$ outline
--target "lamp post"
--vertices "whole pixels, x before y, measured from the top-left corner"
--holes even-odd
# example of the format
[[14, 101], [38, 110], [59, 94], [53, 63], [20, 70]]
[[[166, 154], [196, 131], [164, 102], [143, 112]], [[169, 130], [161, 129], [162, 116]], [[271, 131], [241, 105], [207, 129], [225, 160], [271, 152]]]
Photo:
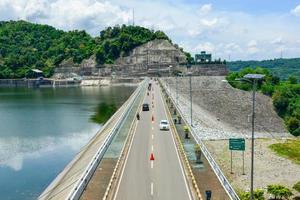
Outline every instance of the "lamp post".
[[189, 77], [189, 88], [190, 92], [189, 90], [190, 96], [190, 122], [191, 126], [193, 126], [193, 122], [192, 109], [192, 77], [191, 79], [192, 75], [192, 72], [188, 72], [187, 74]]
[[257, 84], [258, 80], [262, 80], [265, 75], [261, 74], [247, 74], [241, 79], [236, 79], [236, 81], [247, 82], [252, 84], [252, 126], [251, 145], [251, 174], [250, 193], [250, 200], [254, 200], [254, 194], [253, 190], [254, 180], [254, 137], [255, 119], [255, 110], [256, 92]]
[[178, 78], [177, 74], [175, 78], [176, 80], [176, 103], [178, 106]]

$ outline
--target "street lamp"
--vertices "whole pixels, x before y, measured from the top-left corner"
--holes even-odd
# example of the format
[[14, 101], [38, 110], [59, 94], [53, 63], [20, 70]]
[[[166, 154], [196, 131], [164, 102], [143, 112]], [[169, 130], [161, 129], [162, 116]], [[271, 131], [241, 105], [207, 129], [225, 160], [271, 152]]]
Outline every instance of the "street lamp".
[[251, 84], [252, 84], [252, 127], [251, 146], [251, 176], [250, 195], [250, 200], [254, 200], [253, 184], [254, 180], [253, 181], [254, 169], [254, 135], [255, 117], [255, 110], [256, 92], [257, 84], [258, 80], [259, 80], [263, 79], [265, 75], [261, 74], [246, 74], [243, 78], [239, 79], [236, 79], [236, 81], [247, 82]]
[[256, 93], [256, 89], [258, 80], [262, 80], [265, 75], [261, 74], [246, 74], [243, 78], [244, 81], [251, 82], [252, 84], [252, 122], [252, 128], [251, 147], [251, 179], [250, 196], [250, 200], [254, 200], [253, 185], [254, 179], [253, 181], [254, 167], [254, 134], [255, 116], [255, 109]]

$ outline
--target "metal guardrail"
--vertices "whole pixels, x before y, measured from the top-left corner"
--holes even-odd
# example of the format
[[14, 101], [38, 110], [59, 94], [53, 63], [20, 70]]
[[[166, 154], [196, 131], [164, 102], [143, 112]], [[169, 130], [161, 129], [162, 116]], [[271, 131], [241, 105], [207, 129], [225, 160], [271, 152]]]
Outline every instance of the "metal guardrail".
[[[196, 141], [200, 146], [202, 152], [205, 156], [207, 160], [217, 177], [223, 187], [230, 198], [232, 200], [240, 200], [240, 199], [231, 185], [221, 170], [217, 163], [212, 156], [199, 136], [194, 129], [187, 120], [183, 117], [182, 118], [189, 127], [193, 136]], [[184, 116], [181, 110], [177, 104], [174, 102], [176, 102], [170, 92], [166, 85], [161, 82], [163, 81], [160, 81], [161, 84], [173, 102], [174, 105], [181, 116]]]
[[123, 112], [118, 121], [105, 139], [103, 143], [99, 148], [94, 156], [87, 166], [84, 172], [71, 191], [66, 199], [69, 200], [78, 200], [83, 192], [89, 181], [92, 177], [97, 167], [104, 155], [114, 137], [118, 132], [120, 128], [126, 120], [135, 102], [141, 94], [142, 90], [145, 86], [145, 82], [143, 82], [137, 89], [137, 91], [135, 95], [131, 100], [126, 107], [125, 111]]

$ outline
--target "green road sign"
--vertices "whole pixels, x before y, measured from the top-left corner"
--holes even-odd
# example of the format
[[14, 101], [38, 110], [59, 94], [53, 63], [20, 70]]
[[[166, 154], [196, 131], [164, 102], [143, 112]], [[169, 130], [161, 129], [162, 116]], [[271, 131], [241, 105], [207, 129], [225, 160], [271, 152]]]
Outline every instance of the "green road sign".
[[243, 138], [230, 138], [229, 141], [229, 150], [245, 151], [245, 139]]

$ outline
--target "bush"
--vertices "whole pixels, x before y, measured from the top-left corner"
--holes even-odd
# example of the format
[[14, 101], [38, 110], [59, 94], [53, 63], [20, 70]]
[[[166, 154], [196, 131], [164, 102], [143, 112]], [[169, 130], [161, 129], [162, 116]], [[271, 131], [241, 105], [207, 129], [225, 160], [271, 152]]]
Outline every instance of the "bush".
[[300, 181], [296, 183], [293, 187], [293, 189], [294, 189], [298, 192], [300, 193]]
[[293, 135], [297, 137], [298, 136], [300, 136], [300, 128], [298, 128], [292, 132]]
[[293, 194], [290, 190], [290, 189], [281, 185], [275, 184], [273, 185], [268, 185], [267, 188], [267, 192], [275, 197], [273, 198], [275, 199], [279, 199], [286, 198], [286, 199], [293, 195]]
[[290, 117], [286, 122], [286, 125], [289, 131], [292, 133], [300, 127], [300, 120], [298, 120], [298, 119], [294, 117]]
[[[262, 190], [255, 190], [254, 193], [254, 200], [264, 200], [264, 191]], [[239, 192], [238, 195], [239, 196], [241, 200], [249, 200], [250, 198], [250, 192]]]
[[274, 92], [274, 86], [271, 84], [263, 84], [261, 89], [263, 94], [270, 96], [272, 96], [272, 95]]

